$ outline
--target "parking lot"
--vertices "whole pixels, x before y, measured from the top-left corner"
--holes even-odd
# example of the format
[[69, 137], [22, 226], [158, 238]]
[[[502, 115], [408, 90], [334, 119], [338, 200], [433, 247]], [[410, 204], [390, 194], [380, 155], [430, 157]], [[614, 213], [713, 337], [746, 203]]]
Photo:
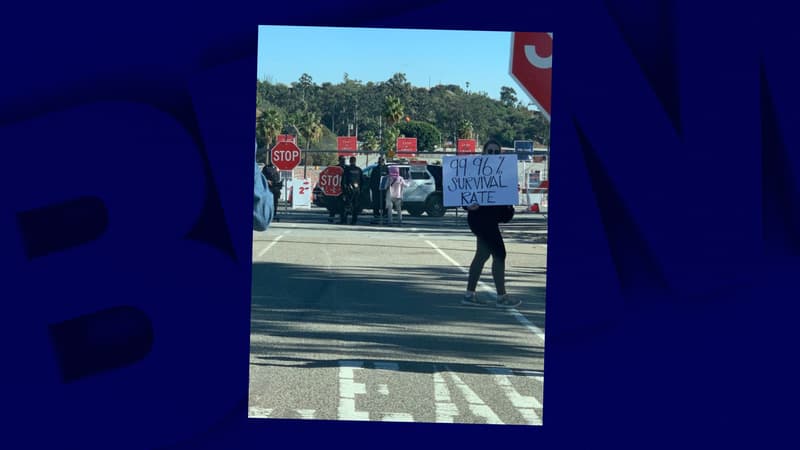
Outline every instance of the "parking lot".
[[[520, 212], [502, 229], [508, 250], [507, 268], [508, 292], [524, 301], [516, 310], [460, 305], [460, 299], [466, 284], [466, 272], [476, 244], [467, 227], [464, 212], [448, 211], [443, 217], [405, 216], [402, 227], [371, 225], [371, 209], [354, 225], [327, 224], [327, 210], [313, 207], [280, 212], [281, 220], [264, 233], [253, 233], [253, 298], [251, 320], [250, 416], [279, 418], [474, 423], [537, 425], [542, 423], [547, 232], [545, 215]], [[493, 300], [494, 290], [487, 265], [478, 290], [481, 296]]]

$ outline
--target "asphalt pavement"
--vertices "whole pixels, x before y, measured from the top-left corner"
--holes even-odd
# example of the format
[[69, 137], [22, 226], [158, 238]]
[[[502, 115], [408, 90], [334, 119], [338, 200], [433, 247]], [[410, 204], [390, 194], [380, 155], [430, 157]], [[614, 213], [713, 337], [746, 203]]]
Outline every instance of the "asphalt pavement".
[[[467, 227], [464, 214], [451, 212], [440, 218], [404, 216], [403, 226], [370, 225], [371, 214], [362, 216], [356, 225], [329, 224], [324, 209], [285, 211], [266, 233], [254, 233], [249, 417], [304, 419], [438, 422], [538, 425], [543, 421], [544, 315], [547, 233], [545, 215], [518, 212], [511, 224], [502, 226], [507, 248], [507, 290], [524, 304], [511, 310], [487, 306], [464, 306], [459, 303], [466, 284], [466, 270], [474, 253], [475, 241]], [[483, 299], [495, 300], [489, 262], [485, 267], [478, 290]]]

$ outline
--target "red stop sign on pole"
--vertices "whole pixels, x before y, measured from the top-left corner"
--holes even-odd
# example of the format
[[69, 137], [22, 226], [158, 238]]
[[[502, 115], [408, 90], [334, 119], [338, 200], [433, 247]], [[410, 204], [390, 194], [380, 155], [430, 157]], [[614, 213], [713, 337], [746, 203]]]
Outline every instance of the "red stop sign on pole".
[[552, 44], [553, 40], [552, 33], [538, 32], [516, 32], [512, 34], [511, 65], [510, 74], [536, 104], [548, 120], [550, 120], [552, 75]]
[[301, 157], [301, 150], [294, 142], [288, 141], [283, 141], [276, 144], [271, 151], [271, 156], [273, 164], [280, 170], [288, 171], [293, 169], [300, 163]]
[[322, 171], [319, 176], [319, 186], [326, 196], [336, 197], [341, 195], [342, 191], [341, 182], [343, 174], [343, 169], [338, 166], [330, 166]]

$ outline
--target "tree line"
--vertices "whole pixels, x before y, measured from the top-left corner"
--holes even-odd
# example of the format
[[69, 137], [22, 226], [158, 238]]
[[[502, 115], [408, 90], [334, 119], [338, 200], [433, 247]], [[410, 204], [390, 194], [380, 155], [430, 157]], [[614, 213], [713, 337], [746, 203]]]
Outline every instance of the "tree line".
[[[478, 146], [490, 138], [504, 146], [513, 147], [513, 141], [528, 139], [544, 145], [549, 143], [549, 124], [542, 114], [529, 109], [529, 105], [519, 100], [514, 88], [502, 86], [499, 100], [491, 99], [486, 92], [469, 92], [456, 85], [439, 85], [428, 88], [411, 86], [403, 73], [397, 73], [384, 82], [363, 82], [352, 79], [345, 73], [342, 82], [335, 84], [327, 82], [318, 85], [307, 73], [289, 85], [267, 81], [257, 81], [257, 140], [260, 151], [258, 157], [261, 162], [266, 158], [266, 149], [272, 146], [279, 134], [292, 134], [298, 136], [298, 143], [302, 149], [333, 150], [337, 148], [336, 136], [357, 136], [362, 150], [378, 151], [393, 157], [397, 137], [416, 137], [419, 151], [434, 151], [451, 150], [457, 139], [478, 139]], [[336, 162], [335, 153], [312, 153], [308, 155], [310, 165], [328, 165]]]

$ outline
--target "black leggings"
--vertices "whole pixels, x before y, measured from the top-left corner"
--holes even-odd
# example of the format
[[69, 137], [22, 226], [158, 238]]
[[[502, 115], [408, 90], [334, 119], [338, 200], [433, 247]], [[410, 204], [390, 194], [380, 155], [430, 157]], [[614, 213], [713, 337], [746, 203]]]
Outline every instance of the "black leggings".
[[467, 291], [475, 291], [479, 279], [484, 266], [490, 256], [492, 256], [492, 274], [497, 292], [498, 296], [506, 295], [505, 284], [505, 265], [506, 251], [503, 239], [498, 226], [496, 223], [470, 223], [470, 228], [477, 238], [477, 247], [475, 255], [470, 266]]

